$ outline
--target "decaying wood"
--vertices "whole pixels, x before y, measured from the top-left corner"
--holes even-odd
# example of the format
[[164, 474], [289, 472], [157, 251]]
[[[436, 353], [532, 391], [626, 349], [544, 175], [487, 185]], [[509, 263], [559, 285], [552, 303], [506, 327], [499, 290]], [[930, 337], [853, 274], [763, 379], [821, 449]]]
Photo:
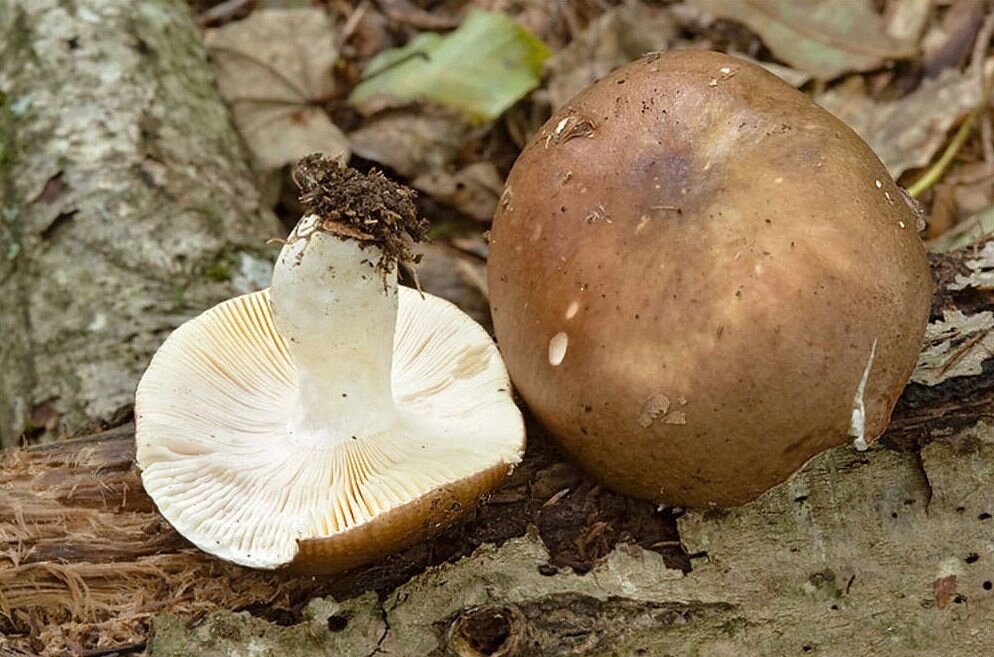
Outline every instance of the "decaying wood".
[[[752, 504], [727, 513], [682, 515], [678, 538], [675, 514], [600, 489], [563, 461], [534, 426], [526, 462], [471, 520], [431, 542], [345, 576], [318, 579], [249, 570], [218, 561], [192, 548], [163, 521], [142, 489], [134, 466], [131, 426], [53, 446], [6, 452], [0, 473], [0, 629], [22, 648], [53, 654], [128, 645], [143, 647], [153, 618], [165, 612], [184, 615], [159, 617], [152, 655], [221, 654], [245, 633], [264, 637], [274, 654], [320, 654], [337, 646], [346, 654], [435, 655], [449, 646], [484, 640], [522, 644], [520, 655], [560, 654], [557, 645], [581, 654], [655, 655], [673, 640], [672, 655], [694, 654], [687, 645], [728, 646], [729, 654], [778, 654], [871, 640], [872, 650], [832, 650], [833, 654], [914, 655], [913, 643], [940, 648], [939, 636], [948, 636], [949, 651], [928, 654], [964, 655], [991, 636], [978, 619], [991, 616], [991, 595], [981, 573], [991, 571], [994, 502], [994, 362], [986, 320], [994, 317], [994, 297], [985, 286], [994, 267], [994, 240], [934, 260], [938, 288], [933, 319], [930, 341], [916, 375], [938, 383], [910, 385], [898, 405], [890, 430], [868, 454], [841, 447], [811, 462], [800, 476]], [[257, 616], [203, 616], [214, 609], [249, 610]], [[940, 381], [966, 358], [974, 359], [964, 372]], [[310, 646], [284, 652], [303, 632]], [[739, 631], [765, 648], [748, 652]], [[609, 645], [629, 646], [612, 654]]]
[[321, 579], [255, 571], [220, 562], [188, 545], [155, 511], [133, 466], [133, 436], [130, 425], [95, 436], [43, 447], [6, 452], [0, 470], [0, 632], [23, 633], [34, 650], [75, 644], [93, 648], [112, 634], [132, 640], [146, 636], [148, 619], [166, 609], [192, 614], [217, 608], [254, 609], [274, 620], [299, 619], [303, 604], [316, 595], [332, 595], [345, 598], [366, 590], [389, 591], [429, 566], [467, 555], [484, 542], [499, 542], [525, 534], [530, 523], [538, 527], [554, 552], [552, 564], [586, 570], [621, 540], [632, 540], [648, 548], [668, 548], [671, 566], [686, 565], [675, 546], [676, 531], [672, 513], [658, 513], [654, 507], [601, 490], [559, 459], [555, 451], [538, 438], [533, 444], [525, 464], [472, 520], [443, 534], [430, 545], [419, 545], [401, 554], [345, 576]]
[[815, 459], [792, 483], [732, 512], [707, 514], [688, 513], [679, 520], [684, 544], [695, 553], [691, 572], [669, 569], [659, 554], [639, 548], [618, 547], [586, 575], [543, 569], [550, 554], [534, 535], [514, 539], [498, 547], [486, 546], [462, 561], [427, 571], [380, 599], [370, 595], [343, 601], [317, 600], [309, 605], [300, 624], [280, 628], [247, 614], [218, 612], [191, 628], [187, 619], [168, 614], [157, 618], [149, 653], [155, 657], [219, 657], [248, 644], [262, 654], [317, 657], [323, 655], [460, 656], [499, 655], [512, 657], [594, 655], [601, 657], [765, 657], [813, 654], [846, 657], [982, 657], [994, 642], [994, 595], [991, 591], [990, 546], [994, 497], [994, 444], [989, 423], [984, 429], [935, 440], [916, 454], [876, 448], [865, 454], [836, 449]]
[[129, 413], [137, 378], [166, 334], [187, 318], [218, 301], [253, 287], [253, 263], [264, 262], [265, 239], [283, 234], [271, 213], [262, 204], [239, 140], [215, 87], [200, 35], [184, 0], [4, 0], [0, 5], [0, 166], [3, 219], [0, 223], [0, 372], [0, 446], [11, 445], [24, 433], [44, 440], [117, 423]]

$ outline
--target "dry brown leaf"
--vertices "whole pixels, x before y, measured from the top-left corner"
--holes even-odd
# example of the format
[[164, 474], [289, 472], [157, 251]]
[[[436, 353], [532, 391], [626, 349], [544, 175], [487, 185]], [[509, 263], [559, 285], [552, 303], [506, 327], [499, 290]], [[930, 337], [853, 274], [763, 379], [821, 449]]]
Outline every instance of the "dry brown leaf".
[[461, 212], [479, 221], [490, 221], [493, 216], [504, 182], [493, 162], [481, 161], [469, 165], [451, 174], [443, 170], [436, 170], [419, 175], [413, 179], [412, 184], [415, 188], [425, 192], [438, 201], [455, 208]]
[[926, 77], [934, 77], [948, 68], [958, 66], [967, 58], [974, 43], [975, 37], [984, 19], [984, 3], [979, 1], [966, 1], [953, 4], [945, 14], [940, 22], [929, 29], [923, 40], [923, 53], [922, 64]]
[[741, 22], [758, 34], [775, 55], [793, 67], [805, 70], [822, 79], [830, 79], [851, 71], [867, 71], [878, 67], [886, 60], [912, 57], [916, 52], [913, 47], [888, 35], [881, 16], [875, 12], [871, 0], [849, 0], [842, 2], [831, 0], [811, 0], [804, 2], [792, 0], [689, 0], [693, 5], [718, 17]]
[[448, 168], [456, 157], [471, 129], [468, 123], [453, 112], [427, 106], [383, 112], [366, 121], [363, 126], [349, 134], [350, 146], [357, 155], [391, 168], [403, 177], [412, 178], [421, 173]]
[[775, 75], [795, 88], [799, 88], [811, 80], [813, 76], [810, 73], [772, 62], [761, 61], [742, 53], [736, 52], [729, 52], [728, 54], [751, 62], [761, 66], [771, 73]]
[[428, 11], [417, 6], [408, 0], [379, 0], [378, 4], [387, 17], [393, 20], [410, 25], [421, 30], [441, 30], [452, 29], [458, 26], [460, 21], [457, 17], [447, 14], [443, 7], [435, 11]]
[[249, 148], [259, 169], [265, 171], [279, 168], [315, 151], [341, 155], [347, 161], [349, 153], [347, 138], [330, 120], [319, 104], [334, 92], [333, 67], [338, 58], [333, 21], [321, 9], [295, 9], [291, 10], [259, 9], [247, 18], [208, 32], [206, 38], [221, 94], [231, 106], [235, 124]]
[[951, 290], [964, 290], [970, 288], [987, 292], [994, 292], [994, 239], [987, 239], [973, 244], [974, 257], [964, 261], [965, 272], [957, 274], [953, 283], [947, 287]]
[[426, 243], [417, 246], [416, 250], [424, 256], [416, 270], [423, 290], [452, 302], [482, 325], [489, 328], [491, 323], [485, 289], [485, 265], [483, 261], [469, 258], [442, 244]]
[[956, 186], [945, 182], [940, 182], [932, 188], [932, 198], [927, 225], [923, 238], [927, 240], [935, 239], [949, 230], [957, 223], [957, 216], [955, 196], [956, 192]]
[[960, 119], [971, 112], [979, 101], [980, 88], [975, 75], [948, 68], [937, 78], [926, 80], [912, 93], [896, 101], [878, 102], [866, 95], [860, 78], [854, 78], [830, 91], [815, 98], [816, 102], [834, 114], [850, 126], [869, 144], [884, 163], [893, 177], [898, 178], [904, 171], [926, 165], [946, 140], [947, 131]]
[[943, 320], [928, 324], [926, 335], [926, 347], [920, 356], [912, 378], [913, 382], [933, 387], [953, 377], [978, 375], [982, 372], [984, 362], [994, 354], [994, 314], [987, 312], [967, 315], [959, 311], [944, 311]]
[[[994, 238], [994, 205], [990, 205], [976, 214], [960, 222], [946, 232], [926, 244], [930, 251], [938, 253], [946, 253], [961, 248], [980, 248], [976, 246]], [[994, 290], [994, 261], [988, 267], [986, 274], [989, 289]], [[979, 284], [982, 280], [983, 267], [973, 273], [973, 277]]]
[[349, 136], [353, 151], [363, 158], [377, 162], [410, 179], [410, 184], [439, 202], [452, 207], [477, 220], [489, 221], [492, 217], [504, 181], [492, 162], [478, 162], [459, 168], [456, 161], [471, 131], [471, 126], [457, 115], [444, 109], [426, 107], [396, 110], [379, 114]]
[[902, 43], [917, 43], [923, 32], [933, 9], [933, 0], [891, 0], [887, 3], [884, 19], [887, 34]]
[[602, 13], [610, 5], [603, 0], [468, 0], [468, 7], [503, 13], [513, 19], [556, 51], [561, 49], [579, 34], [581, 26], [585, 25]]
[[629, 3], [612, 8], [594, 21], [565, 48], [556, 53], [546, 62], [545, 71], [548, 78], [547, 90], [549, 102], [554, 110], [561, 106], [586, 86], [618, 67], [632, 61], [647, 52], [666, 49], [676, 37], [677, 27], [673, 18], [666, 11], [648, 7], [641, 3]]
[[[958, 218], [963, 219], [977, 214], [991, 205], [994, 200], [994, 184], [991, 177], [994, 172], [994, 168], [988, 166], [986, 172], [987, 178], [969, 183], [960, 183], [955, 186], [955, 204]], [[979, 163], [986, 165], [984, 161]]]

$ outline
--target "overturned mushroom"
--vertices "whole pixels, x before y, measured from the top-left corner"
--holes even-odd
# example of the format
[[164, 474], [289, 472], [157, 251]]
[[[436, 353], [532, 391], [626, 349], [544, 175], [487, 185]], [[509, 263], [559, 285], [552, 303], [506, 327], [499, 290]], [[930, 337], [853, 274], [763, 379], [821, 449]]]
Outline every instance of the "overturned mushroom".
[[159, 349], [138, 387], [136, 398], [137, 457], [144, 485], [165, 518], [194, 545], [224, 559], [261, 569], [291, 564], [309, 572], [341, 571], [403, 548], [453, 523], [503, 480], [520, 458], [524, 447], [523, 421], [511, 398], [504, 365], [487, 333], [449, 302], [396, 285], [396, 263], [409, 255], [402, 235], [422, 236], [409, 193], [378, 175], [365, 176], [312, 156], [297, 169], [305, 203], [311, 213], [299, 222], [278, 257], [271, 289], [226, 301], [178, 328]]
[[893, 407], [916, 362], [930, 306], [931, 279], [914, 212], [877, 157], [849, 128], [797, 91], [754, 64], [713, 52], [684, 51], [650, 55], [618, 70], [580, 93], [548, 121], [522, 153], [509, 176], [492, 228], [489, 286], [495, 331], [513, 381], [530, 408], [589, 473], [622, 492], [678, 506], [731, 505], [750, 500], [791, 475], [816, 453], [851, 439], [861, 449], [884, 431]]

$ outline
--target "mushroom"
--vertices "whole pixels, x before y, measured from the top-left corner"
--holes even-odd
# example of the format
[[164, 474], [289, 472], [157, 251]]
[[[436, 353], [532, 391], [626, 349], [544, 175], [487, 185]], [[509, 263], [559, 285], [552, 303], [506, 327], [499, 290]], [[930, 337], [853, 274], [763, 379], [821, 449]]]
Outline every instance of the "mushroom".
[[679, 51], [645, 56], [586, 88], [556, 113], [528, 144], [510, 172], [492, 227], [489, 272], [490, 301], [496, 336], [512, 379], [527, 405], [583, 468], [605, 484], [627, 494], [677, 506], [730, 506], [751, 500], [787, 478], [817, 453], [851, 439], [861, 449], [882, 433], [916, 362], [929, 312], [932, 286], [926, 255], [916, 231], [916, 216], [878, 158], [852, 130], [799, 92], [756, 65], [711, 51]]
[[296, 173], [309, 214], [296, 225], [278, 257], [270, 289], [231, 299], [178, 327], [157, 351], [135, 393], [137, 460], [144, 486], [167, 521], [196, 546], [225, 560], [265, 570], [290, 564], [306, 572], [336, 572], [360, 565], [425, 539], [469, 512], [483, 495], [503, 482], [525, 449], [523, 420], [511, 397], [506, 371], [492, 340], [480, 326], [447, 301], [397, 285], [397, 262], [411, 258], [403, 234], [419, 239], [426, 227], [417, 220], [411, 193], [377, 174], [363, 175], [313, 155], [302, 162]]

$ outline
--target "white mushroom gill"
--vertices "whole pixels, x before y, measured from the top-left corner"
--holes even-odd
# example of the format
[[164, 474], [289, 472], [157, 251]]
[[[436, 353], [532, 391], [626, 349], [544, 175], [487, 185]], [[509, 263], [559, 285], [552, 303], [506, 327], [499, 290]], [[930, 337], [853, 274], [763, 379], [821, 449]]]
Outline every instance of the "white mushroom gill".
[[396, 275], [374, 271], [380, 250], [347, 238], [318, 232], [305, 239], [291, 239], [279, 257], [271, 289], [228, 300], [178, 328], [160, 348], [140, 383], [136, 396], [137, 457], [144, 485], [166, 519], [196, 546], [227, 560], [258, 568], [275, 568], [293, 560], [300, 539], [325, 538], [350, 531], [437, 488], [502, 464], [517, 464], [524, 448], [524, 423], [511, 398], [508, 377], [493, 342], [481, 327], [449, 302], [397, 286]]

